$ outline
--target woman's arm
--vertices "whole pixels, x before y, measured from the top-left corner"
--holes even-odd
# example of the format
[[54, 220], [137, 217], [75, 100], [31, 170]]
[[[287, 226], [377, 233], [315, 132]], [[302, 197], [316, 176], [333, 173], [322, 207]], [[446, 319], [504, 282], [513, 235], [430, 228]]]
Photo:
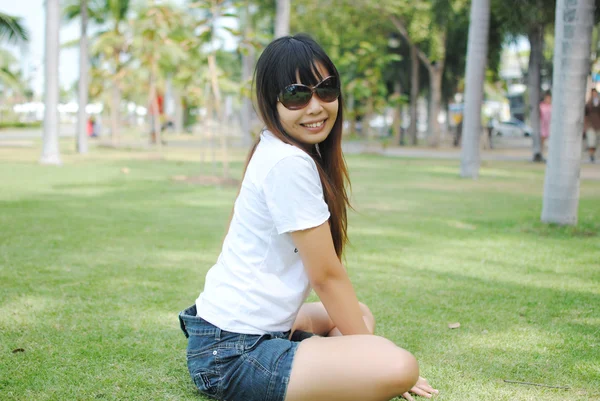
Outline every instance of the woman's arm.
[[343, 335], [362, 334], [371, 334], [365, 324], [358, 300], [347, 273], [335, 252], [329, 224], [325, 222], [319, 226], [305, 230], [292, 232], [291, 235], [295, 245], [298, 250], [312, 286], [322, 302], [333, 322]]

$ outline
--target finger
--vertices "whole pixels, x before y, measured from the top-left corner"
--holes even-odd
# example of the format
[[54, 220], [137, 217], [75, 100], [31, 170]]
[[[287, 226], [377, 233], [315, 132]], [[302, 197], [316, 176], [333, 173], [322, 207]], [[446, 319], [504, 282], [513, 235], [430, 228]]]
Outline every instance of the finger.
[[414, 401], [413, 397], [407, 392], [403, 394], [402, 397], [409, 401]]
[[435, 389], [430, 385], [427, 383], [420, 383], [415, 386], [430, 393], [436, 393], [436, 395], [439, 391]]
[[432, 396], [431, 392], [426, 391], [421, 388], [417, 387], [413, 387], [413, 389], [411, 389], [411, 392], [419, 396], [421, 396], [427, 398], [431, 398]]

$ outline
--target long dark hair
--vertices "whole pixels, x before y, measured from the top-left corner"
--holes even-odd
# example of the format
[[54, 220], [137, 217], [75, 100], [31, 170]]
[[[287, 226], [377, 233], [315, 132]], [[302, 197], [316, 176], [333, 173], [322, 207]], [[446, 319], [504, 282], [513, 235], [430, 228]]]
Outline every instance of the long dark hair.
[[[268, 130], [284, 142], [305, 149], [305, 145], [287, 135], [280, 121], [277, 109], [277, 96], [284, 87], [297, 82], [297, 76], [304, 85], [315, 85], [323, 79], [317, 67], [319, 64], [340, 82], [340, 76], [335, 66], [322, 48], [306, 34], [299, 34], [279, 38], [270, 43], [261, 55], [255, 69], [253, 85], [255, 89], [258, 112]], [[349, 180], [348, 172], [341, 148], [343, 117], [343, 100], [340, 94], [337, 118], [331, 132], [324, 141], [308, 149], [308, 153], [316, 163], [324, 193], [324, 198], [329, 208], [330, 214], [329, 222], [336, 254], [340, 259], [347, 240], [347, 209], [350, 205], [346, 190]], [[248, 154], [246, 167], [260, 140], [260, 136]]]

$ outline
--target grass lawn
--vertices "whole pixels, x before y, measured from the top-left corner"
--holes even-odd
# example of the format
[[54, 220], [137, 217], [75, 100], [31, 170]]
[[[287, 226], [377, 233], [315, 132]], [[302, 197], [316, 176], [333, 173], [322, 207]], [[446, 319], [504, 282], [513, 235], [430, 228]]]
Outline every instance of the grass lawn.
[[[441, 393], [437, 400], [600, 400], [600, 180], [582, 180], [578, 226], [570, 229], [539, 224], [544, 167], [525, 163], [486, 163], [478, 182], [457, 178], [458, 161], [390, 159], [373, 156], [349, 156], [355, 211], [350, 214], [350, 246], [346, 253], [346, 264], [360, 298], [371, 307], [378, 321], [377, 332], [417, 355], [422, 373]], [[194, 151], [168, 150], [163, 160], [145, 153], [95, 149], [86, 158], [64, 152], [62, 168], [36, 165], [39, 149], [0, 149], [0, 400], [205, 400], [195, 391], [185, 365], [185, 339], [178, 326], [177, 312], [192, 304], [203, 286], [204, 275], [216, 259], [237, 188], [193, 185], [172, 180], [173, 176], [193, 176], [212, 171], [210, 164], [200, 164]], [[509, 380], [571, 387], [567, 390], [505, 383]], [[242, 154], [236, 156], [232, 175], [240, 177]], [[449, 329], [448, 324], [460, 322], [459, 329]]]

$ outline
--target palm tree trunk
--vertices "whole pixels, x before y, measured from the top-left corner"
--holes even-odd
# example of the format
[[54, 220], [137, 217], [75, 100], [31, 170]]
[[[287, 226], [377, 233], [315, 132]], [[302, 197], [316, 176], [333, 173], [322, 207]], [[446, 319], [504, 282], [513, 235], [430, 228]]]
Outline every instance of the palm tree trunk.
[[117, 144], [119, 141], [119, 112], [121, 96], [120, 92], [118, 75], [119, 73], [119, 52], [116, 52], [114, 57], [115, 69], [115, 74], [112, 79], [111, 98], [110, 116], [111, 132], [111, 139], [113, 144]]
[[208, 63], [211, 79], [212, 90], [214, 97], [214, 101], [218, 122], [220, 143], [222, 152], [223, 164], [223, 178], [227, 179], [229, 176], [229, 162], [227, 140], [226, 136], [227, 132], [223, 127], [225, 123], [220, 90], [218, 82], [216, 60], [215, 54], [214, 53], [208, 56]]
[[546, 170], [541, 220], [547, 223], [576, 224], [579, 200], [581, 149], [586, 82], [590, 64], [590, 52], [594, 14], [594, 0], [558, 0], [556, 5], [555, 36], [556, 49], [554, 55], [553, 92], [560, 95], [553, 98], [548, 162]]
[[[251, 145], [252, 139], [251, 127], [252, 123], [253, 111], [251, 98], [243, 95], [241, 109], [241, 123], [242, 139], [243, 145], [248, 147]], [[255, 47], [251, 45], [247, 47], [247, 52], [242, 54], [242, 83], [250, 82], [252, 78], [252, 73], [255, 57]], [[252, 22], [250, 10], [250, 2], [246, 2], [243, 15], [244, 33], [244, 38], [249, 39], [252, 32]]]
[[541, 137], [540, 112], [539, 108], [541, 98], [540, 94], [541, 80], [541, 69], [543, 54], [543, 46], [544, 40], [543, 36], [544, 32], [544, 28], [542, 24], [536, 24], [531, 30], [528, 35], [530, 44], [530, 52], [528, 74], [528, 84], [530, 115], [530, 125], [532, 129], [533, 149], [533, 161], [538, 162], [543, 161], [541, 143]]
[[158, 100], [158, 94], [156, 88], [157, 66], [157, 60], [151, 60], [150, 83], [150, 102], [152, 111], [151, 114], [151, 132], [152, 130], [151, 141], [157, 145], [159, 151], [163, 150], [162, 149], [161, 127], [160, 114], [160, 110]]
[[40, 164], [50, 164], [57, 165], [61, 164], [58, 139], [58, 112], [59, 90], [58, 74], [59, 54], [59, 31], [60, 11], [59, 0], [46, 0], [45, 57], [45, 103], [44, 122], [43, 145], [42, 154], [40, 160]]
[[418, 116], [417, 113], [418, 109], [417, 106], [419, 90], [419, 72], [420, 64], [415, 44], [410, 46], [411, 68], [411, 80], [410, 103], [410, 125], [408, 130], [412, 145], [417, 145], [417, 120]]
[[435, 147], [439, 146], [440, 140], [440, 127], [438, 119], [440, 109], [442, 89], [441, 87], [442, 83], [443, 64], [439, 64], [432, 65], [428, 68], [430, 76], [430, 86], [431, 94], [429, 108], [429, 122], [428, 124], [430, 137], [429, 142], [431, 146]]
[[88, 101], [88, 80], [89, 76], [88, 45], [87, 31], [88, 15], [87, 0], [81, 0], [80, 5], [81, 9], [80, 13], [81, 23], [80, 52], [79, 56], [80, 68], [78, 88], [78, 101], [79, 99], [77, 133], [77, 149], [80, 154], [84, 154], [88, 153], [87, 131], [87, 117], [86, 108]]
[[174, 128], [175, 132], [179, 134], [183, 133], [185, 129], [184, 126], [184, 107], [180, 89], [176, 88], [173, 88], [174, 113]]
[[[398, 103], [394, 109], [392, 125], [392, 131], [393, 145], [400, 145], [403, 140], [401, 136], [401, 114], [402, 106]], [[398, 100], [401, 95], [401, 84], [398, 80], [394, 85], [394, 95]]]
[[290, 29], [290, 15], [291, 9], [290, 0], [276, 0], [276, 9], [275, 32], [275, 36], [276, 38], [284, 36], [289, 35]]
[[488, 37], [490, 13], [490, 0], [473, 0], [471, 4], [467, 56], [465, 87], [465, 106], [462, 133], [461, 162], [461, 177], [478, 178], [480, 163], [479, 144], [482, 130], [481, 123], [481, 106], [483, 101], [484, 87], [484, 79], [488, 47]]

